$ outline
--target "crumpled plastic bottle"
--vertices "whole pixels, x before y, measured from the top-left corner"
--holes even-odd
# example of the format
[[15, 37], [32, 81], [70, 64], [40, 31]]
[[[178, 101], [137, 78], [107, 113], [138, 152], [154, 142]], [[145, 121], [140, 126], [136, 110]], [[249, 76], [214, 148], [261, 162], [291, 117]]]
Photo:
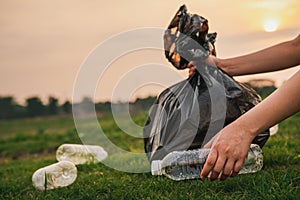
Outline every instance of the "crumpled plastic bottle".
[[34, 172], [32, 176], [32, 182], [34, 187], [40, 190], [49, 190], [54, 189], [59, 187], [63, 187], [67, 186], [71, 184], [76, 180], [77, 176], [77, 169], [73, 162], [66, 161], [60, 161], [60, 162], [41, 168]]
[[63, 144], [57, 149], [56, 153], [56, 157], [58, 161], [66, 160], [72, 162], [76, 165], [78, 164], [91, 163], [96, 163], [101, 161], [106, 158], [108, 154], [107, 153], [102, 147], [95, 145], [90, 145], [70, 144]]

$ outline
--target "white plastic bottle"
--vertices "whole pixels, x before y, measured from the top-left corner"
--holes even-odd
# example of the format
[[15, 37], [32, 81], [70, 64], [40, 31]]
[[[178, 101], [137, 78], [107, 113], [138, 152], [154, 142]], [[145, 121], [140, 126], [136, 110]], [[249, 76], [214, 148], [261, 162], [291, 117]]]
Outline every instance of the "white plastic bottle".
[[279, 125], [277, 124], [275, 125], [269, 129], [270, 131], [270, 136], [271, 136], [275, 135], [278, 131], [279, 129]]
[[[163, 160], [156, 160], [152, 161], [151, 166], [152, 175], [164, 175], [171, 179], [176, 180], [193, 179], [200, 178], [200, 174], [204, 164], [211, 149], [198, 149], [196, 150], [180, 151], [176, 151], [172, 152], [165, 156]], [[249, 149], [248, 155], [244, 162], [243, 166], [239, 173], [240, 174], [250, 173], [254, 173], [262, 169], [263, 163], [263, 157], [262, 152], [259, 146], [255, 144], [251, 144], [250, 151]]]
[[70, 144], [63, 144], [57, 149], [56, 153], [56, 157], [58, 161], [66, 160], [72, 162], [76, 165], [78, 164], [91, 163], [96, 163], [101, 161], [107, 157], [107, 153], [102, 147], [95, 145], [90, 145]]
[[54, 189], [59, 187], [63, 187], [67, 186], [71, 184], [76, 180], [77, 174], [77, 169], [73, 162], [66, 161], [60, 161], [60, 162], [41, 168], [34, 172], [32, 179], [33, 186], [40, 190], [49, 190]]

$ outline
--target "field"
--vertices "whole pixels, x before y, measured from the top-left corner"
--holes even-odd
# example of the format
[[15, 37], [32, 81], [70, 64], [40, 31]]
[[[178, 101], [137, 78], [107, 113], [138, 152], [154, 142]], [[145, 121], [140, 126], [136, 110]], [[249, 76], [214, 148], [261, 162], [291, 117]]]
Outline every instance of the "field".
[[[78, 174], [76, 181], [70, 186], [47, 191], [39, 191], [32, 186], [31, 177], [34, 171], [45, 166], [56, 162], [55, 153], [58, 146], [64, 143], [81, 143], [74, 125], [73, 117], [68, 116], [0, 121], [0, 199], [240, 199], [300, 199], [300, 193], [300, 112], [280, 124], [279, 132], [271, 137], [263, 149], [264, 157], [264, 169], [256, 174], [240, 175], [222, 182], [218, 181], [213, 182], [198, 180], [191, 180], [176, 182], [162, 176], [153, 176], [149, 173], [127, 173], [112, 169], [101, 163], [97, 164], [86, 164], [77, 166]], [[135, 152], [143, 152], [143, 140], [124, 135], [114, 122], [111, 116], [101, 116], [101, 125], [109, 139], [123, 149]], [[143, 126], [147, 116], [144, 112], [133, 116], [135, 122]]]

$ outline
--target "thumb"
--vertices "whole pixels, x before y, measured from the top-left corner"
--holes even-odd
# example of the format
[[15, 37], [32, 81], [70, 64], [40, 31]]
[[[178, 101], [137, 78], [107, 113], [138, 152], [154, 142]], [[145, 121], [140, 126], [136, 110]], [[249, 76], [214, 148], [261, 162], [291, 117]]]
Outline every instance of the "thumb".
[[216, 141], [219, 136], [219, 134], [217, 134], [209, 140], [209, 142], [204, 145], [204, 148], [212, 148], [214, 145]]

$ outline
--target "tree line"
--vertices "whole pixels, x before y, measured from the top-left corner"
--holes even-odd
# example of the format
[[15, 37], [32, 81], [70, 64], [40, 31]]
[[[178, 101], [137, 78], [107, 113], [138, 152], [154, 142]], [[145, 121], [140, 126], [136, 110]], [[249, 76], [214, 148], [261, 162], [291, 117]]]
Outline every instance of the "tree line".
[[[47, 104], [43, 103], [40, 98], [36, 96], [34, 97], [26, 98], [25, 105], [21, 105], [16, 102], [13, 96], [0, 96], [0, 119], [12, 119], [21, 118], [51, 116], [65, 114], [72, 114], [72, 105], [70, 101], [66, 101], [62, 104], [60, 104], [57, 98], [49, 96]], [[98, 113], [106, 113], [111, 112], [111, 102], [106, 102], [94, 103], [90, 98], [86, 97], [79, 103], [75, 104], [76, 107], [78, 105], [85, 106], [90, 109], [92, 103]], [[143, 99], [138, 99], [134, 102], [129, 103], [130, 111], [135, 112], [144, 111], [149, 109], [153, 103], [156, 97], [148, 97]], [[126, 103], [116, 103], [120, 105], [123, 104], [128, 104]]]
[[[33, 97], [27, 98], [24, 106], [17, 104], [13, 96], [7, 96], [1, 97], [0, 95], [0, 119], [10, 119], [32, 117], [50, 116], [54, 115], [65, 114], [72, 114], [72, 105], [70, 101], [66, 101], [62, 104], [58, 104], [58, 99], [50, 96], [48, 99], [48, 103], [44, 104], [39, 97]], [[85, 111], [89, 112], [93, 112], [95, 110], [87, 110], [91, 108], [91, 103], [95, 108], [97, 114], [106, 113], [111, 113], [111, 108], [114, 103], [106, 102], [95, 103], [90, 99], [92, 98], [84, 97], [81, 102], [74, 105], [73, 106], [79, 105], [86, 108]], [[255, 80], [250, 82], [244, 83], [251, 87], [255, 90], [264, 98], [271, 94], [275, 90], [274, 83], [267, 80], [269, 82], [266, 86], [266, 80]], [[153, 104], [156, 98], [151, 96], [146, 98], [139, 98], [134, 101], [129, 103], [129, 109], [130, 113], [132, 113], [148, 111]], [[126, 107], [128, 103], [116, 103], [120, 107], [124, 106]], [[264, 84], [263, 86], [260, 84]]]
[[70, 102], [66, 100], [63, 104], [59, 105], [58, 103], [58, 99], [54, 97], [49, 97], [48, 99], [48, 103], [44, 104], [39, 97], [31, 97], [26, 99], [26, 102], [24, 106], [17, 103], [14, 98], [13, 96], [3, 96], [5, 97], [0, 97], [0, 119], [9, 119], [20, 118], [31, 117], [44, 116], [48, 116], [66, 113], [67, 114], [71, 113], [72, 106]]

